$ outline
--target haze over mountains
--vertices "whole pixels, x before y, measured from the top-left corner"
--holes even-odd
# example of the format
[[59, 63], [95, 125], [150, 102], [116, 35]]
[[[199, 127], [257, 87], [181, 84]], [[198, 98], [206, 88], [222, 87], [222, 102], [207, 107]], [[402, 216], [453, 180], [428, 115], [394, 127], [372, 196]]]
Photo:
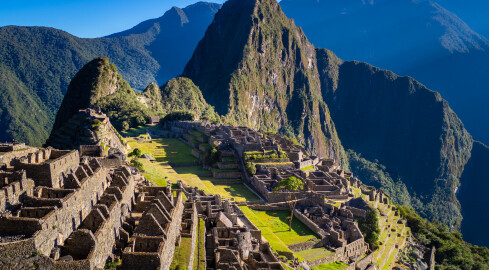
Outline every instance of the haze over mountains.
[[330, 49], [343, 59], [363, 61], [379, 67], [391, 70], [401, 75], [409, 75], [424, 84], [429, 88], [440, 92], [462, 119], [466, 127], [476, 139], [489, 144], [489, 75], [489, 40], [474, 31], [461, 19], [441, 6], [446, 4], [465, 14], [470, 9], [465, 7], [476, 8], [482, 11], [487, 4], [480, 4], [476, 1], [426, 1], [404, 0], [395, 1], [381, 0], [377, 1], [335, 0], [282, 0], [281, 4], [287, 16], [293, 18], [298, 25], [302, 27], [312, 43], [316, 46]]

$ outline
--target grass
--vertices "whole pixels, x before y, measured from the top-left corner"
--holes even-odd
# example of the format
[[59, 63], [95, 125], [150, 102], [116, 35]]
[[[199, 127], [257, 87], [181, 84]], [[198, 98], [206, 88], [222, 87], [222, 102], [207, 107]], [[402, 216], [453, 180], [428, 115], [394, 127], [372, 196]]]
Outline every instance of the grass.
[[[287, 246], [302, 243], [309, 241], [314, 241], [319, 240], [313, 232], [297, 219], [294, 219], [292, 223], [292, 229], [290, 232], [287, 218], [290, 216], [290, 212], [286, 211], [260, 211], [254, 210], [246, 206], [240, 206], [240, 208], [243, 212], [262, 232], [262, 236], [269, 242], [272, 249], [278, 252], [292, 252]], [[298, 252], [293, 254], [301, 260], [305, 260]]]
[[206, 259], [204, 255], [205, 251], [205, 235], [206, 237], [205, 223], [203, 219], [199, 218], [198, 224], [197, 241], [196, 250], [194, 254], [194, 261], [193, 268], [196, 269], [205, 269], [206, 261]]
[[187, 269], [188, 267], [191, 251], [192, 242], [192, 238], [190, 237], [183, 237], [182, 236], [181, 241], [179, 246], [175, 248], [175, 250], [172, 263], [171, 262], [170, 269], [173, 270], [177, 270]]
[[322, 264], [315, 267], [312, 267], [313, 270], [342, 270], [347, 268], [348, 266], [349, 265], [342, 262], [332, 262], [334, 263]]
[[129, 138], [128, 142], [131, 147], [141, 149], [142, 153], [152, 155], [157, 161], [151, 162], [145, 159], [140, 159], [143, 165], [145, 171], [144, 176], [151, 181], [160, 186], [165, 186], [167, 181], [174, 183], [180, 180], [187, 185], [194, 187], [198, 187], [209, 194], [219, 194], [224, 198], [231, 199], [232, 197], [236, 201], [256, 201], [260, 199], [242, 183], [223, 184], [226, 180], [224, 179], [216, 180], [210, 177], [211, 172], [198, 166], [173, 167], [169, 165], [169, 160], [173, 164], [183, 164], [192, 163], [197, 160], [191, 153], [192, 148], [186, 144], [177, 139], [168, 139], [164, 138], [158, 139], [153, 139], [151, 143], [137, 143], [137, 138]]
[[314, 169], [314, 167], [312, 164], [311, 166], [305, 167], [300, 170], [306, 171]]
[[[154, 139], [149, 143], [137, 143], [137, 138], [128, 138], [127, 140], [132, 149], [139, 148], [143, 154], [149, 154], [155, 158], [154, 163], [145, 159], [139, 159], [139, 161], [143, 163], [143, 167], [145, 171], [145, 177], [154, 183], [161, 186], [165, 186], [168, 179], [175, 183], [179, 179], [178, 175], [171, 167], [168, 163], [170, 161], [173, 163], [192, 163], [197, 160], [197, 159], [190, 154], [191, 148], [184, 143], [176, 139]], [[130, 132], [138, 132], [134, 130]]]
[[263, 163], [257, 162], [254, 164], [259, 165], [293, 165], [293, 163], [291, 162], [279, 162]]
[[252, 223], [260, 229], [262, 233], [262, 236], [269, 242], [272, 249], [277, 252], [287, 252], [292, 253], [292, 252], [282, 240], [278, 237], [275, 234], [259, 217], [254, 214], [254, 211], [246, 206], [239, 206], [240, 208], [246, 216], [250, 219]]
[[121, 132], [123, 136], [130, 137], [138, 137], [139, 135], [146, 134], [147, 127], [143, 126], [139, 126], [141, 127], [133, 128], [132, 128], [126, 131], [122, 132]]
[[308, 261], [314, 261], [325, 257], [335, 252], [330, 251], [323, 247], [321, 248], [317, 248], [309, 249], [298, 252], [295, 253], [300, 256], [304, 259]]

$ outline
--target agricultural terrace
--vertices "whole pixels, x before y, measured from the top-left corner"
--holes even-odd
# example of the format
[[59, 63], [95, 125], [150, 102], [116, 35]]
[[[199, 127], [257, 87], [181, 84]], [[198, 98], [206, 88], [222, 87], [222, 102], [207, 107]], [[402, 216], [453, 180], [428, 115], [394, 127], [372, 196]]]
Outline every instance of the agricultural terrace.
[[147, 154], [155, 158], [155, 162], [142, 158], [138, 159], [143, 165], [145, 177], [156, 185], [165, 186], [168, 180], [175, 184], [179, 179], [187, 185], [199, 188], [209, 194], [218, 194], [225, 198], [236, 201], [255, 201], [260, 199], [242, 183], [241, 180], [231, 179], [214, 179], [211, 172], [202, 168], [198, 163], [198, 159], [191, 154], [192, 147], [177, 139], [162, 138], [146, 139], [146, 129], [131, 129], [127, 134], [134, 136], [125, 138], [132, 149], [139, 148], [143, 154]]
[[293, 219], [291, 232], [289, 229], [288, 219], [290, 216], [290, 211], [262, 211], [254, 210], [246, 206], [240, 206], [240, 208], [243, 212], [252, 222], [256, 226], [262, 231], [262, 236], [269, 242], [272, 249], [278, 253], [292, 253], [300, 260], [312, 261], [320, 259], [332, 253], [332, 252], [324, 248], [315, 248], [294, 252], [289, 248], [294, 245], [306, 242], [316, 242], [320, 240], [310, 229], [297, 219]]

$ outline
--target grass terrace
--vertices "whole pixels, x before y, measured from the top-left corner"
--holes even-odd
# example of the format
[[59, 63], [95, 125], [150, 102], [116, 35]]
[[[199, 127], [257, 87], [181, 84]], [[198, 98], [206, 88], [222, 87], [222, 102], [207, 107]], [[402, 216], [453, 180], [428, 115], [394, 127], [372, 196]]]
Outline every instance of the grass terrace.
[[314, 168], [314, 167], [312, 164], [311, 166], [305, 167], [300, 170], [306, 171], [315, 169]]
[[175, 248], [174, 257], [173, 255], [173, 260], [170, 266], [170, 269], [173, 270], [187, 269], [189, 263], [191, 251], [192, 243], [192, 238], [190, 237], [183, 237], [182, 236], [181, 241], [179, 246]]
[[322, 264], [315, 267], [312, 267], [312, 270], [343, 270], [347, 268], [348, 268], [348, 264], [346, 264], [342, 262], [332, 262], [334, 263]]
[[[148, 143], [138, 143], [137, 141], [140, 135], [147, 132], [144, 130], [133, 130], [133, 134], [139, 133], [138, 137], [132, 137], [127, 139], [131, 148], [140, 148], [143, 154], [149, 154], [157, 160], [153, 162], [140, 158], [140, 162], [142, 162], [145, 171], [144, 176], [154, 183], [161, 186], [165, 186], [168, 180], [175, 184], [179, 180], [188, 185], [194, 187], [198, 187], [209, 194], [220, 194], [223, 198], [232, 199], [235, 201], [256, 201], [260, 199], [241, 182], [234, 179], [213, 179], [210, 171], [203, 169], [200, 165], [192, 166], [174, 166], [180, 164], [187, 165], [199, 161], [191, 153], [192, 149], [190, 146], [177, 139], [160, 138], [154, 139]], [[174, 168], [169, 164], [170, 160]]]
[[[292, 252], [288, 246], [306, 242], [319, 240], [317, 236], [310, 229], [297, 219], [293, 219], [291, 232], [289, 231], [288, 218], [291, 212], [287, 211], [262, 211], [254, 210], [246, 206], [240, 206], [240, 208], [244, 213], [262, 232], [263, 237], [269, 242], [272, 249], [278, 252]], [[306, 260], [310, 261], [320, 259], [332, 253], [323, 247], [294, 253], [295, 256], [302, 260]]]
[[194, 260], [193, 269], [205, 269], [206, 262], [205, 253], [205, 235], [206, 237], [205, 223], [203, 219], [199, 217], [197, 232], [197, 242], [196, 249], [194, 255]]
[[294, 253], [296, 254], [303, 258], [304, 260], [311, 261], [317, 260], [325, 257], [335, 252], [330, 251], [323, 247], [321, 248], [316, 248], [305, 250], [298, 252]]

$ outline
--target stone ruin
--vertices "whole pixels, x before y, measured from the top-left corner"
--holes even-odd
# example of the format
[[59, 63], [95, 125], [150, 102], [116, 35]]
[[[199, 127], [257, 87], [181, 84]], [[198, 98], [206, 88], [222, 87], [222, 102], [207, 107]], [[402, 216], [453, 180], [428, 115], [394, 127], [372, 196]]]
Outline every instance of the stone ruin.
[[[124, 234], [125, 221], [134, 205], [136, 181], [142, 177], [133, 173], [129, 167], [125, 166], [111, 168], [103, 167], [97, 158], [80, 156], [78, 150], [59, 150], [48, 147], [10, 160], [0, 173], [0, 256], [5, 259], [0, 262], [0, 268], [7, 269], [15, 266], [20, 269], [30, 268], [35, 265], [40, 269], [86, 269], [103, 268], [108, 258], [113, 257], [116, 252], [115, 245]], [[0, 162], [6, 162], [1, 157]]]
[[261, 231], [247, 218], [236, 204], [227, 200], [221, 199], [219, 195], [208, 195], [197, 188], [193, 188], [186, 186], [180, 181], [178, 184], [185, 195], [189, 198], [187, 202], [189, 209], [192, 204], [192, 209], [204, 220], [207, 228], [207, 234], [205, 248], [206, 268], [223, 270], [232, 269], [236, 270], [257, 269], [285, 269], [275, 254], [271, 249], [269, 243], [264, 241], [261, 235]]
[[[103, 166], [106, 157], [97, 156], [98, 151], [92, 152], [92, 147], [82, 147], [82, 156], [78, 150], [59, 150], [49, 147], [12, 159], [0, 170], [0, 257], [0, 269], [8, 269], [14, 267], [21, 269], [31, 268], [44, 269], [101, 269], [110, 260], [122, 259], [121, 269], [169, 269], [176, 249], [182, 238], [191, 238], [192, 254], [187, 269], [193, 269], [194, 257], [203, 260], [208, 269], [284, 269], [267, 242], [263, 241], [260, 230], [253, 225], [234, 203], [221, 199], [219, 195], [209, 195], [200, 190], [178, 183], [179, 188], [173, 189], [170, 183], [165, 187], [155, 187], [128, 166]], [[205, 225], [203, 240], [199, 242], [197, 229], [200, 219]], [[199, 243], [205, 245], [205, 254], [200, 254]]]
[[100, 111], [100, 108], [90, 108], [81, 110], [60, 127], [56, 130], [53, 130], [46, 144], [59, 149], [75, 149], [81, 146], [87, 146], [86, 149], [81, 149], [82, 153], [87, 150], [88, 155], [95, 150], [94, 147], [99, 146], [104, 154], [110, 149], [114, 148], [127, 155], [127, 149], [126, 144], [122, 138], [112, 125], [108, 117]]
[[[196, 130], [209, 136], [209, 143], [221, 146], [226, 146], [233, 155], [240, 157], [241, 167], [245, 162], [252, 161], [257, 170], [254, 175], [243, 174], [243, 179], [249, 183], [257, 193], [269, 203], [276, 204], [284, 203], [291, 197], [291, 193], [287, 191], [275, 190], [280, 181], [293, 175], [303, 181], [304, 189], [294, 194], [294, 198], [298, 200], [298, 207], [293, 214], [323, 239], [318, 245], [334, 251], [332, 256], [328, 256], [319, 263], [339, 261], [347, 262], [354, 269], [374, 269], [372, 254], [357, 262], [363, 255], [369, 253], [369, 248], [355, 220], [365, 218], [368, 210], [368, 204], [360, 198], [355, 199], [354, 189], [360, 190], [361, 194], [366, 195], [369, 201], [388, 204], [390, 198], [383, 191], [361, 185], [361, 182], [352, 173], [346, 172], [332, 159], [308, 155], [305, 149], [280, 134], [264, 133], [245, 127], [234, 127], [229, 125], [209, 122], [175, 121], [166, 124], [168, 129], [186, 139], [186, 135]], [[341, 206], [334, 206], [331, 202], [339, 202]], [[255, 160], [249, 158], [254, 155], [260, 158]], [[234, 256], [227, 253], [226, 258]], [[229, 222], [220, 222], [224, 225]], [[282, 157], [285, 152], [286, 158]]]

